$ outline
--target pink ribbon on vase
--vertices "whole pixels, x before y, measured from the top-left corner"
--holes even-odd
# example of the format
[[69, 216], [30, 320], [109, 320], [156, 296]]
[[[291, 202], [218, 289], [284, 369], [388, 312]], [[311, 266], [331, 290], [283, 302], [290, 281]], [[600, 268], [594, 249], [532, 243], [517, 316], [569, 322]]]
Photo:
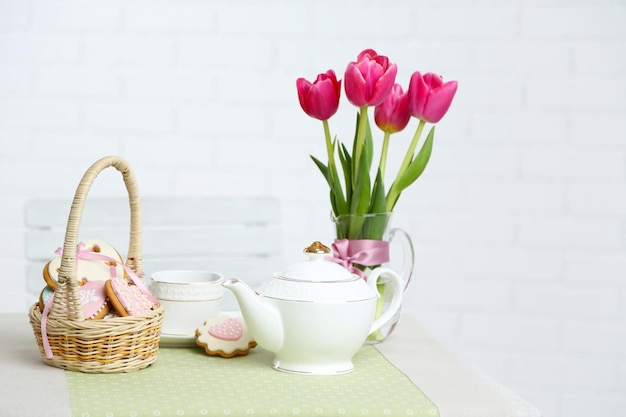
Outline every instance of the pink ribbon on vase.
[[[150, 292], [136, 273], [129, 267], [120, 261], [108, 256], [93, 252], [81, 241], [77, 246], [76, 265], [80, 259], [85, 260], [96, 260], [110, 262], [110, 278], [117, 278], [116, 265], [120, 265], [128, 275], [141, 292], [145, 294], [152, 303], [157, 304], [159, 303]], [[41, 321], [41, 329], [43, 346], [47, 358], [50, 359], [54, 356], [47, 336], [47, 320], [52, 304], [54, 297], [53, 293], [44, 306]], [[62, 248], [58, 247], [54, 254], [62, 255]]]
[[353, 264], [368, 266], [379, 265], [389, 261], [389, 241], [366, 239], [336, 239], [332, 245], [333, 252], [333, 256], [327, 256], [325, 259], [343, 266], [351, 272], [367, 280], [366, 274]]

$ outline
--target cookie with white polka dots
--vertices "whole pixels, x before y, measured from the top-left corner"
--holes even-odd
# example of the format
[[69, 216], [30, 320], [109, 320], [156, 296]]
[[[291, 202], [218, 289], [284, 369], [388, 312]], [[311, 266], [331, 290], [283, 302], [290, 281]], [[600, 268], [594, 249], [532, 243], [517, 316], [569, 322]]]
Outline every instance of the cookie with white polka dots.
[[196, 344], [204, 349], [206, 354], [213, 356], [219, 356], [225, 358], [229, 358], [247, 355], [257, 344], [250, 335], [243, 318], [223, 314], [216, 318], [207, 320], [201, 327], [196, 330]]
[[111, 304], [117, 313], [121, 316], [131, 316], [145, 313], [154, 309], [157, 305], [153, 296], [137, 286], [129, 282], [124, 278], [118, 277], [108, 279], [105, 283], [106, 292]]

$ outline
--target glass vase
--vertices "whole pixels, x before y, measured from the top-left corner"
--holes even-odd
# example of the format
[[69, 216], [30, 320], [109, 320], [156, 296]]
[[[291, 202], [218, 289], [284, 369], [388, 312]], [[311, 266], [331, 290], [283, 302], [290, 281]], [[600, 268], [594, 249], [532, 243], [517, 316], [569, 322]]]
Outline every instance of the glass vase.
[[[336, 239], [361, 240], [375, 240], [389, 242], [389, 255], [386, 261], [377, 265], [361, 265], [357, 263], [352, 265], [362, 271], [366, 278], [369, 272], [379, 266], [384, 266], [393, 270], [404, 280], [404, 290], [408, 287], [412, 276], [414, 265], [414, 251], [411, 239], [407, 232], [397, 227], [391, 227], [392, 212], [385, 213], [347, 214], [337, 216], [331, 215], [335, 228]], [[400, 318], [401, 314], [401, 308], [389, 323], [367, 337], [366, 343], [373, 344], [382, 342], [392, 333]], [[391, 291], [386, 291], [386, 279], [382, 275], [377, 286], [380, 295], [378, 299], [374, 318], [379, 317], [388, 306], [391, 300]]]

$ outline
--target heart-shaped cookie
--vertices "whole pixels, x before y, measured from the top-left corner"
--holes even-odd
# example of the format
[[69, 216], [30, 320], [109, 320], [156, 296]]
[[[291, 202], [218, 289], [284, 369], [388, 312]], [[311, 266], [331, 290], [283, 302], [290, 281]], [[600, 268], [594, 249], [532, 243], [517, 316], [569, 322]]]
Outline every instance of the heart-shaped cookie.
[[209, 327], [209, 334], [216, 338], [228, 341], [234, 341], [240, 339], [243, 333], [243, 327], [241, 321], [237, 319], [233, 318], [229, 318], [223, 322]]
[[145, 313], [155, 308], [156, 304], [152, 301], [155, 298], [150, 294], [146, 293], [136, 285], [129, 283], [125, 278], [115, 277], [106, 281], [105, 286], [108, 297], [117, 313], [121, 316], [130, 316]]
[[247, 355], [257, 344], [252, 337], [242, 317], [233, 317], [224, 313], [217, 317], [205, 321], [203, 325], [196, 330], [196, 344], [204, 349], [206, 354], [213, 356], [219, 356], [225, 358]]

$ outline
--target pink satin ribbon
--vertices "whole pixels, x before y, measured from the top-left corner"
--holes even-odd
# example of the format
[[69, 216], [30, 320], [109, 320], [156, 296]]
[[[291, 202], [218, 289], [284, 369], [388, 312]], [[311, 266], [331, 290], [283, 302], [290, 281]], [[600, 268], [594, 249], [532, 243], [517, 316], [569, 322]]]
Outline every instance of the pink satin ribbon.
[[332, 244], [333, 256], [329, 256], [324, 259], [337, 263], [343, 266], [351, 272], [356, 274], [367, 280], [366, 274], [353, 264], [368, 266], [379, 265], [389, 261], [389, 242], [381, 240], [362, 239], [358, 240], [342, 239], [338, 239]]
[[[155, 304], [159, 304], [155, 297], [151, 293], [138, 276], [132, 269], [123, 263], [111, 257], [94, 252], [87, 248], [82, 241], [77, 246], [76, 264], [80, 259], [85, 260], [96, 260], [114, 263], [116, 265], [120, 265], [128, 275], [140, 291], [145, 294], [150, 301]], [[54, 297], [53, 293], [45, 305], [42, 313], [41, 328], [44, 350], [47, 358], [51, 359], [53, 355], [46, 332], [47, 324], [47, 319]], [[111, 278], [117, 278], [117, 273], [116, 266], [110, 264], [110, 274]], [[62, 255], [62, 248], [58, 247], [54, 254]]]
[[[143, 283], [136, 273], [130, 267], [116, 259], [105, 255], [94, 252], [87, 248], [83, 242], [80, 242], [77, 247], [77, 263], [79, 259], [88, 260], [97, 260], [114, 263], [121, 266], [141, 292], [145, 293], [149, 300], [155, 304], [159, 303], [152, 295], [148, 289]], [[117, 274], [116, 266], [110, 265], [111, 278], [115, 278]], [[54, 253], [61, 255], [62, 253], [62, 248], [58, 248]]]
[[42, 341], [43, 343], [45, 353], [47, 358], [50, 359], [54, 356], [53, 355], [49, 341], [47, 335], [47, 317], [50, 311], [54, 297], [54, 292], [49, 298], [45, 305], [42, 313], [41, 326]]

